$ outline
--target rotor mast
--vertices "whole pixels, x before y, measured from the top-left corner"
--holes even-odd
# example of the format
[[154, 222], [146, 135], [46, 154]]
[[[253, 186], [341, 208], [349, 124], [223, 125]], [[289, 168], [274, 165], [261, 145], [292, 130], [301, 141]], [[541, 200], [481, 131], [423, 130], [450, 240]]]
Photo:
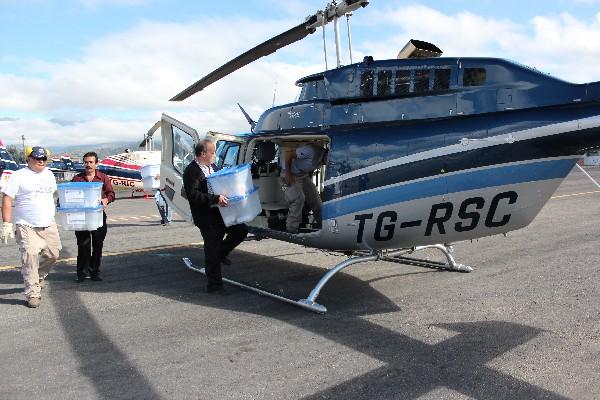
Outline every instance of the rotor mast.
[[320, 26], [323, 30], [324, 44], [324, 50], [326, 69], [328, 68], [327, 61], [327, 55], [325, 39], [325, 24], [333, 21], [334, 27], [334, 36], [336, 52], [336, 67], [340, 67], [342, 64], [342, 52], [340, 35], [339, 30], [339, 18], [346, 16], [348, 27], [348, 33], [350, 57], [352, 60], [352, 54], [350, 34], [349, 21], [350, 16], [352, 16], [352, 12], [361, 7], [365, 7], [369, 4], [369, 0], [344, 0], [340, 2], [333, 0], [326, 7], [324, 11], [320, 11], [315, 14], [317, 19], [316, 22], [308, 26], [307, 29], [315, 29]]

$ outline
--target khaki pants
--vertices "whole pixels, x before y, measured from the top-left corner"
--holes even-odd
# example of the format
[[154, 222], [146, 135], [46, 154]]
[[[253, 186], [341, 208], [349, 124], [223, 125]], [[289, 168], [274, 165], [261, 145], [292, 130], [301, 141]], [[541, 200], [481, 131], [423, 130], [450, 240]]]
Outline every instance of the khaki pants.
[[286, 229], [288, 232], [297, 233], [302, 219], [302, 212], [305, 202], [313, 213], [314, 222], [321, 223], [322, 218], [321, 214], [322, 204], [319, 194], [314, 183], [309, 175], [305, 175], [298, 177], [294, 177], [294, 182], [289, 186], [285, 187], [285, 181], [283, 177], [281, 179], [284, 189], [285, 198], [288, 203], [289, 207], [286, 223]]
[[21, 259], [22, 265], [21, 272], [23, 277], [25, 288], [24, 293], [27, 298], [41, 298], [41, 289], [39, 283], [40, 277], [45, 278], [58, 258], [62, 247], [56, 223], [48, 227], [44, 228], [31, 227], [24, 225], [16, 225], [16, 238], [21, 254]]

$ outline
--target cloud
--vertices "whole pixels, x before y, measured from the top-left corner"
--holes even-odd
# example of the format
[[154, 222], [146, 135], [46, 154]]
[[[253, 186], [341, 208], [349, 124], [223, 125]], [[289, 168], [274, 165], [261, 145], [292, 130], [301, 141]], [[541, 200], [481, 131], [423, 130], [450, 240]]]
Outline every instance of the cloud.
[[[8, 93], [0, 96], [0, 107], [22, 111], [51, 111], [72, 107], [86, 109], [140, 109], [144, 110], [176, 107], [167, 100], [215, 68], [246, 50], [250, 46], [245, 36], [248, 31], [254, 32], [255, 36], [268, 38], [274, 31], [279, 34], [281, 23], [256, 22], [241, 19], [233, 23], [238, 29], [224, 29], [228, 22], [222, 20], [202, 21], [185, 24], [145, 22], [126, 32], [108, 35], [90, 44], [85, 50], [81, 59], [65, 61], [57, 64], [31, 63], [28, 68], [47, 78], [32, 78], [0, 73], [0, 84]], [[209, 88], [185, 103], [176, 103], [178, 107], [216, 108], [240, 100], [246, 103], [271, 100], [274, 82], [289, 84], [298, 78], [304, 68], [271, 61], [262, 61], [248, 66], [230, 75], [228, 79]], [[291, 100], [294, 94], [279, 88], [279, 94], [283, 94]], [[218, 40], [214, 40], [214, 32], [221, 32]]]
[[[277, 104], [293, 101], [299, 89], [293, 85], [296, 79], [322, 69], [320, 65], [296, 65], [272, 59], [264, 59], [243, 68], [183, 102], [168, 102], [170, 98], [200, 78], [257, 43], [260, 39], [247, 40], [247, 32], [253, 32], [253, 38], [268, 38], [289, 28], [289, 21], [252, 21], [242, 18], [232, 20], [207, 19], [186, 23], [143, 22], [126, 31], [107, 35], [91, 43], [85, 48], [81, 57], [54, 64], [36, 60], [25, 65], [23, 70], [34, 73], [35, 77], [0, 73], [0, 108], [18, 113], [31, 113], [40, 117], [31, 117], [7, 127], [19, 133], [13, 136], [18, 138], [22, 133], [52, 142], [61, 143], [82, 138], [106, 141], [122, 139], [122, 135], [134, 135], [138, 139], [163, 112], [170, 114], [184, 113], [186, 123], [196, 123], [199, 130], [248, 131], [248, 126], [236, 103], [240, 102], [255, 119], [271, 104], [275, 91]], [[140, 115], [155, 115], [143, 122]], [[65, 129], [64, 121], [77, 121]], [[108, 123], [110, 117], [114, 118], [115, 124]], [[220, 31], [218, 40], [213, 36]], [[226, 28], [235, 24], [236, 29]], [[96, 131], [101, 126], [102, 132]]]
[[141, 140], [143, 133], [149, 129], [150, 125], [145, 118], [130, 120], [123, 120], [104, 118], [98, 118], [83, 122], [76, 122], [66, 125], [58, 121], [54, 121], [38, 118], [30, 118], [13, 121], [0, 121], [0, 131], [5, 143], [20, 143], [21, 135], [25, 135], [28, 145], [65, 145], [102, 143], [112, 141]]
[[390, 8], [382, 12], [377, 12], [377, 18], [393, 26], [400, 28], [400, 32], [381, 41], [369, 41], [361, 44], [361, 51], [368, 47], [376, 58], [393, 58], [404, 44], [411, 38], [429, 41], [437, 45], [444, 51], [444, 55], [454, 57], [485, 56], [507, 58], [542, 70], [560, 78], [577, 82], [584, 82], [600, 79], [600, 74], [595, 66], [600, 55], [600, 13], [584, 21], [577, 19], [568, 13], [547, 16], [539, 15], [531, 18], [524, 26], [507, 19], [487, 18], [465, 11], [449, 15], [426, 6], [413, 5], [411, 6]]

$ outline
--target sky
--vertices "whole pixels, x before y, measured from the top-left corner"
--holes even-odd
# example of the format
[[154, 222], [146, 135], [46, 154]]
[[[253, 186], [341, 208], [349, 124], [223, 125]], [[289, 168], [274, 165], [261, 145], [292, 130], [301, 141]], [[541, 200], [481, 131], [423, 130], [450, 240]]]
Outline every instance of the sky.
[[[28, 145], [63, 146], [72, 144], [85, 145], [126, 141], [141, 141], [145, 132], [165, 113], [201, 131], [248, 132], [249, 126], [237, 106], [238, 101], [255, 120], [270, 106], [292, 102], [299, 91], [294, 82], [300, 78], [325, 69], [321, 31], [241, 69], [182, 102], [168, 102], [171, 97], [231, 59], [262, 42], [304, 21], [305, 17], [325, 7], [327, 1], [305, 0], [186, 0], [0, 0], [0, 138], [8, 144], [20, 144], [23, 134]], [[410, 38], [433, 42], [449, 57], [481, 56], [506, 58], [527, 65], [565, 80], [578, 83], [600, 80], [600, 0], [419, 0], [372, 0], [366, 8], [357, 10], [351, 18], [353, 62], [360, 61], [366, 54], [378, 59], [393, 59]], [[335, 63], [332, 23], [327, 27], [329, 67]], [[343, 64], [349, 64], [345, 20], [341, 22]]]

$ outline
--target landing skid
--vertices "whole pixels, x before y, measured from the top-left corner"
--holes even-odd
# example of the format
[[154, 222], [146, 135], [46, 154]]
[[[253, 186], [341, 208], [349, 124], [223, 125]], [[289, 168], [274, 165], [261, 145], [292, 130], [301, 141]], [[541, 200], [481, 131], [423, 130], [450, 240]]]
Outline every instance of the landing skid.
[[[280, 301], [300, 307], [313, 312], [322, 314], [327, 312], [327, 307], [315, 302], [325, 284], [337, 273], [347, 267], [355, 264], [379, 260], [422, 267], [446, 270], [460, 272], [470, 272], [474, 270], [471, 267], [456, 263], [451, 254], [452, 249], [451, 246], [436, 244], [437, 245], [420, 246], [410, 249], [401, 249], [390, 251], [357, 252], [358, 256], [353, 256], [331, 268], [319, 281], [312, 290], [307, 298], [298, 300], [293, 299], [244, 283], [223, 278], [224, 282]], [[430, 248], [440, 250], [445, 256], [447, 261], [446, 263], [415, 258], [404, 256], [419, 250], [429, 249]], [[189, 258], [183, 258], [185, 265], [190, 269], [201, 274], [206, 275], [204, 268], [194, 265]]]

